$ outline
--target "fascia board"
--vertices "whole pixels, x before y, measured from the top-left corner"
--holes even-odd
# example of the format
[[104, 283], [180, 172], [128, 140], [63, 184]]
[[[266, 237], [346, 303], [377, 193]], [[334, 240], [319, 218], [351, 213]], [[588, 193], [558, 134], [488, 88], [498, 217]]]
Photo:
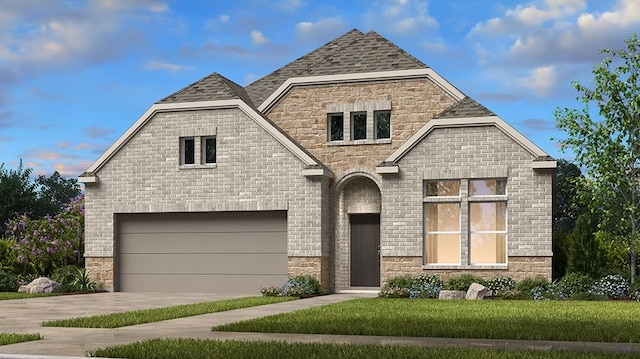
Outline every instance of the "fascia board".
[[548, 160], [550, 161], [536, 161], [532, 162], [532, 168], [535, 169], [553, 169], [557, 168], [557, 161], [553, 160]]
[[235, 99], [233, 100], [206, 101], [183, 103], [155, 104], [150, 107], [137, 121], [92, 164], [86, 172], [95, 173], [123, 147], [156, 113], [166, 112], [196, 110], [207, 109], [238, 108], [246, 114], [288, 149], [308, 166], [317, 165], [317, 162], [303, 151], [295, 144], [274, 127], [251, 107], [241, 100]]
[[435, 129], [440, 128], [466, 127], [489, 126], [496, 126], [504, 133], [533, 155], [537, 157], [548, 156], [545, 152], [508, 124], [503, 120], [497, 116], [488, 116], [486, 117], [455, 118], [433, 119], [429, 121], [416, 133], [404, 143], [385, 160], [385, 162], [396, 162], [406, 154], [431, 132]]
[[424, 69], [374, 72], [346, 74], [299, 77], [289, 78], [261, 104], [258, 106], [258, 110], [264, 113], [267, 110], [272, 106], [294, 86], [310, 85], [328, 83], [359, 82], [373, 80], [396, 79], [417, 78], [426, 77], [432, 79], [434, 83], [457, 101], [462, 99], [466, 96], [454, 86], [429, 67]]

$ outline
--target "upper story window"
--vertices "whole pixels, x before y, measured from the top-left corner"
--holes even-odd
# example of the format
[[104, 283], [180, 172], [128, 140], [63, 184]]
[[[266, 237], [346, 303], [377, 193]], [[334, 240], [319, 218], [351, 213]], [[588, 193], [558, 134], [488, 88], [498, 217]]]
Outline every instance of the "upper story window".
[[180, 139], [180, 164], [185, 165], [195, 164], [195, 137], [185, 137]]
[[340, 141], [344, 140], [344, 117], [343, 113], [329, 113], [328, 116], [328, 127], [329, 141]]
[[202, 137], [202, 143], [201, 147], [202, 153], [201, 159], [203, 164], [211, 164], [216, 163], [216, 136], [211, 136], [209, 137]]
[[391, 119], [391, 101], [387, 100], [379, 100], [370, 102], [338, 104], [330, 104], [326, 106], [327, 120], [327, 140], [329, 146], [346, 145], [354, 145], [387, 144], [391, 143], [392, 122]]
[[362, 140], [367, 138], [367, 112], [351, 112], [351, 120], [352, 140]]
[[390, 111], [387, 110], [383, 111], [374, 111], [374, 127], [375, 133], [374, 135], [375, 139], [389, 139], [391, 134], [391, 115]]
[[[211, 130], [206, 131], [214, 135], [203, 136], [191, 135], [179, 137], [179, 169], [186, 169], [209, 168], [216, 167], [217, 159], [217, 144], [216, 129]], [[188, 132], [200, 132], [196, 130]]]

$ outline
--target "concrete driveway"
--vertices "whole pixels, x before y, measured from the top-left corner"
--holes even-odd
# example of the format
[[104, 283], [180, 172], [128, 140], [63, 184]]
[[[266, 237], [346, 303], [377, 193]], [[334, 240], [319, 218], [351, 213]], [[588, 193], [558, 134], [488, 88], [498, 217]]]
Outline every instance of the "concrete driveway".
[[182, 337], [212, 339], [216, 337], [210, 328], [213, 326], [326, 304], [338, 302], [364, 296], [375, 296], [364, 294], [337, 294], [301, 300], [178, 319], [114, 329], [54, 328], [40, 326], [43, 321], [143, 309], [155, 308], [217, 300], [227, 299], [241, 296], [204, 294], [126, 293], [96, 293], [98, 294], [72, 295], [0, 301], [0, 332], [19, 333], [41, 333], [45, 338], [41, 340], [4, 346], [0, 346], [0, 359], [5, 354], [20, 354], [81, 357], [86, 355], [86, 351], [104, 347], [158, 337]]

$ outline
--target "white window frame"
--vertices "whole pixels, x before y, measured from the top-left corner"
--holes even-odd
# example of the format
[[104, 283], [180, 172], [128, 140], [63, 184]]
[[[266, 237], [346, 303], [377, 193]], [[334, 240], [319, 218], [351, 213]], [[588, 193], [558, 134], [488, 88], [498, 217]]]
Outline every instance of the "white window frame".
[[[448, 179], [446, 180], [427, 180], [423, 181], [423, 252], [423, 263], [428, 266], [434, 266], [447, 265], [458, 266], [461, 264], [462, 238], [462, 215], [461, 211], [462, 205], [462, 199], [460, 195], [461, 188], [461, 180], [454, 180]], [[458, 261], [449, 263], [430, 263], [427, 259], [427, 234], [458, 234]], [[427, 231], [427, 219], [426, 206], [429, 204], [458, 204], [458, 231]], [[428, 195], [427, 190], [427, 184], [437, 182], [448, 182], [446, 181], [458, 182], [458, 196], [448, 196]]]
[[[471, 179], [468, 179], [468, 190], [469, 194], [468, 199], [468, 256], [467, 260], [470, 265], [477, 266], [504, 265], [508, 262], [508, 204], [507, 183], [507, 178], [475, 178]], [[472, 234], [503, 234], [505, 239], [504, 240], [505, 255], [504, 262], [490, 263], [475, 263], [471, 262], [471, 242]], [[482, 203], [504, 203], [505, 212], [504, 215], [504, 230], [482, 231], [472, 231], [471, 224], [472, 217], [471, 214], [471, 208], [472, 204], [479, 204]], [[474, 181], [492, 181], [490, 180], [505, 181], [505, 194], [474, 195], [471, 194], [471, 183]]]

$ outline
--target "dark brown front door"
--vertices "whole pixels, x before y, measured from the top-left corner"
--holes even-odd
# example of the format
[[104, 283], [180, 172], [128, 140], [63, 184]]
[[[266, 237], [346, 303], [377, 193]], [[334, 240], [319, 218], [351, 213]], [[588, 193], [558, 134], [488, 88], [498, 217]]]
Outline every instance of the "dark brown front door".
[[380, 287], [380, 267], [379, 258], [380, 230], [380, 214], [350, 214], [351, 240], [351, 286]]

